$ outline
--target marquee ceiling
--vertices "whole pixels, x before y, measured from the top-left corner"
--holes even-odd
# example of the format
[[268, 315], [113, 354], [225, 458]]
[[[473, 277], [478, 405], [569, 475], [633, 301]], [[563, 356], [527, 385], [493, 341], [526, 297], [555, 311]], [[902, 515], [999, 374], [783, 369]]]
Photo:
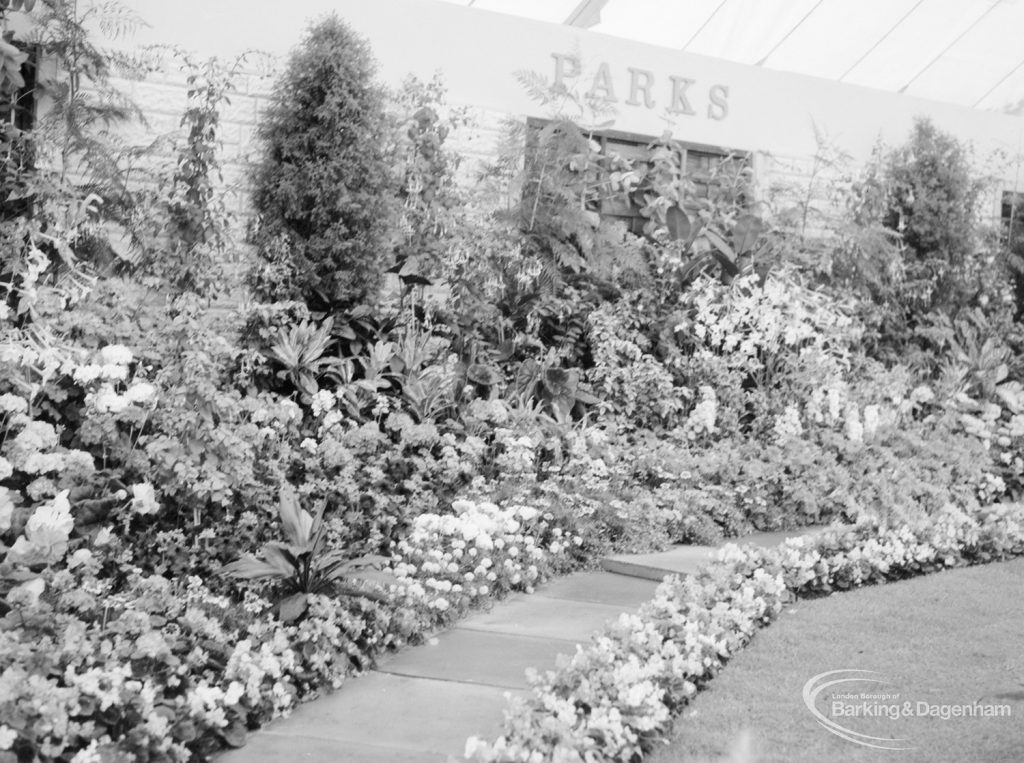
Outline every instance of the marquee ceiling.
[[443, 0], [455, 4], [585, 28], [605, 34], [772, 69], [794, 72], [980, 109], [1024, 113], [1024, 0]]

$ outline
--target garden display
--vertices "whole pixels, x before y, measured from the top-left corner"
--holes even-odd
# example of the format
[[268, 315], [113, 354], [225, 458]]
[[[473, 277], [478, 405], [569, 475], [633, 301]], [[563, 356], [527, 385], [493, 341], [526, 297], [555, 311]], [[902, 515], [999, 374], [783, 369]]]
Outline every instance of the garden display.
[[[447, 138], [472, 118], [445, 103], [443, 82], [410, 79], [396, 92], [376, 85], [371, 50], [337, 17], [315, 22], [279, 74], [250, 175], [251, 218], [233, 219], [221, 181], [219, 117], [248, 62], [198, 61], [182, 51], [165, 51], [162, 65], [190, 77], [189, 104], [162, 154], [142, 163], [106, 127], [133, 120], [133, 107], [111, 84], [116, 61], [88, 42], [88, 17], [69, 1], [37, 3], [44, 50], [58, 65], [38, 82], [56, 105], [34, 126], [0, 131], [0, 762], [205, 761], [301, 703], [344, 686], [386, 652], [421, 642], [474, 609], [616, 553], [655, 551], [676, 543], [719, 543], [747, 533], [831, 524], [841, 529], [770, 551], [732, 545], [698, 577], [667, 580], [641, 612], [621, 619], [514, 707], [503, 737], [468, 744], [475, 760], [639, 760], [688, 701], [790, 599], [1024, 553], [1024, 422], [1019, 231], [991, 232], [979, 220], [980, 187], [968, 148], [921, 119], [904, 146], [880, 152], [871, 168], [852, 168], [837, 191], [846, 200], [828, 238], [810, 241], [786, 211], [752, 201], [749, 157], [731, 156], [694, 184], [670, 135], [651, 142], [649, 162], [632, 164], [594, 142], [595, 129], [555, 111], [543, 126], [512, 125], [492, 166], [468, 189]], [[0, 90], [8, 98], [21, 87], [24, 51], [0, 41]], [[639, 236], [598, 214], [610, 198], [634, 204], [647, 223]], [[522, 83], [543, 104], [575, 99], [533, 74]]]

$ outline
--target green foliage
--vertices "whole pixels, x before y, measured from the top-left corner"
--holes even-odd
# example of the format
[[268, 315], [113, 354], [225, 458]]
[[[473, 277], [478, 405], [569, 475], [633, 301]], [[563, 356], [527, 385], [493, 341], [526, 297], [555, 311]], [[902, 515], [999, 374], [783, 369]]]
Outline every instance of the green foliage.
[[607, 416], [620, 421], [625, 428], [644, 428], [671, 425], [685, 408], [685, 398], [691, 391], [676, 388], [671, 372], [657, 357], [653, 342], [644, 332], [648, 320], [642, 311], [643, 295], [631, 294], [617, 302], [603, 305], [592, 312], [588, 319], [593, 366], [587, 373], [601, 399], [600, 408]]
[[678, 290], [684, 289], [702, 274], [715, 275], [726, 283], [752, 270], [755, 264], [768, 266], [777, 245], [761, 218], [753, 213], [752, 190], [753, 171], [748, 156], [729, 155], [716, 162], [708, 173], [700, 179], [707, 192], [700, 194], [696, 178], [686, 172], [686, 150], [666, 134], [650, 146], [648, 160], [640, 167], [633, 167], [638, 179], [630, 195], [648, 221], [645, 226], [645, 233], [663, 245], [655, 250], [655, 266], [659, 275], [670, 275], [670, 286]]
[[938, 129], [928, 119], [918, 118], [908, 142], [888, 155], [888, 178], [891, 185], [889, 225], [903, 234], [903, 239], [921, 265], [936, 260], [954, 268], [963, 258], [972, 253], [977, 222], [977, 204], [982, 185], [974, 173], [969, 149], [953, 136]]
[[259, 217], [254, 237], [258, 259], [250, 278], [256, 295], [263, 300], [295, 299], [345, 308], [376, 299], [383, 272], [391, 265], [389, 250], [394, 183], [384, 148], [386, 125], [383, 91], [372, 82], [373, 66], [367, 45], [336, 17], [330, 16], [311, 26], [301, 45], [293, 53], [276, 85], [274, 100], [263, 116], [259, 129], [264, 154], [253, 172], [253, 205]]
[[332, 369], [337, 369], [341, 360], [324, 355], [332, 342], [331, 333], [333, 320], [329, 318], [322, 325], [312, 325], [304, 321], [282, 330], [272, 342], [269, 351], [270, 358], [282, 367], [276, 374], [289, 383], [293, 389], [297, 390], [307, 404], [319, 389], [318, 379]]
[[155, 276], [174, 293], [190, 292], [212, 297], [226, 288], [226, 256], [232, 243], [229, 229], [231, 218], [224, 200], [223, 178], [220, 163], [220, 114], [223, 107], [230, 104], [230, 94], [241, 69], [254, 54], [243, 54], [227, 65], [215, 57], [199, 62], [183, 50], [171, 50], [172, 56], [180, 61], [180, 68], [186, 76], [188, 102], [180, 124], [186, 134], [185, 141], [177, 146], [173, 169], [156, 173], [151, 179], [154, 189], [137, 192], [129, 224], [135, 251], [130, 258], [132, 266], [141, 274]]
[[362, 565], [349, 557], [344, 550], [327, 550], [327, 531], [323, 521], [323, 506], [313, 516], [300, 507], [294, 490], [283, 484], [279, 492], [279, 514], [285, 542], [272, 542], [264, 545], [259, 556], [248, 555], [221, 568], [220, 574], [243, 580], [267, 580], [277, 582], [285, 595], [275, 606], [282, 622], [290, 622], [302, 616], [309, 607], [309, 594], [352, 595], [380, 599], [377, 595], [346, 583], [345, 578]]
[[454, 178], [462, 158], [445, 145], [450, 132], [469, 123], [466, 109], [450, 109], [445, 102], [446, 90], [439, 74], [427, 83], [409, 76], [393, 99], [395, 145], [389, 149], [398, 181], [397, 198], [400, 208], [397, 227], [401, 235], [395, 249], [395, 263], [392, 269], [406, 287], [422, 285], [440, 274], [443, 260], [462, 221], [460, 211], [465, 199]]

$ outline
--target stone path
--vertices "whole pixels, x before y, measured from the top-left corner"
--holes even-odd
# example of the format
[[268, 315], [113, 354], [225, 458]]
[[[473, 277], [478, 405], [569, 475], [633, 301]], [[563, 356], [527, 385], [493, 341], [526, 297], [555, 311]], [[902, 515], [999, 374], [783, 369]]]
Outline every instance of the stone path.
[[[690, 574], [712, 557], [714, 547], [679, 546], [662, 553], [610, 557], [602, 561], [602, 571], [576, 573], [547, 583], [531, 595], [517, 594], [495, 604], [490, 611], [473, 614], [426, 644], [383, 657], [376, 669], [345, 684], [342, 690], [298, 707], [290, 717], [273, 722], [250, 736], [246, 747], [219, 756], [218, 763], [270, 763], [280, 761], [319, 763], [441, 763], [462, 759], [466, 738], [475, 735], [490, 739], [500, 735], [507, 694], [527, 693], [526, 668], [552, 669], [559, 653], [573, 654], [577, 643], [587, 643], [592, 633], [623, 612], [632, 612], [649, 599], [665, 574]], [[773, 546], [796, 534], [774, 533], [743, 537], [742, 542]]]

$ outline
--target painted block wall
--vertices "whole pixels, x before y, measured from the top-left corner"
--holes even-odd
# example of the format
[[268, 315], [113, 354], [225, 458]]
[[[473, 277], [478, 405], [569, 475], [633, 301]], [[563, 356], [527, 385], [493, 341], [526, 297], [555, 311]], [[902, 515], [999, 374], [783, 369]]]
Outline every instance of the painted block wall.
[[[492, 151], [502, 117], [550, 116], [529, 98], [515, 76], [518, 71], [534, 71], [551, 78], [580, 71], [565, 82], [578, 92], [610, 96], [615, 99], [613, 129], [655, 137], [668, 129], [680, 140], [755, 152], [760, 192], [800, 194], [800, 184], [809, 182], [817, 149], [816, 129], [825, 132], [836, 149], [848, 153], [855, 164], [866, 159], [877, 140], [893, 145], [904, 142], [915, 116], [928, 115], [939, 127], [973, 143], [980, 158], [1001, 151], [1007, 159], [995, 164], [1007, 190], [1014, 187], [1024, 134], [1020, 117], [984, 112], [694, 55], [573, 28], [533, 21], [433, 0], [294, 0], [286, 6], [269, 0], [130, 0], [130, 5], [151, 25], [134, 36], [132, 44], [165, 43], [228, 60], [246, 50], [259, 49], [281, 59], [300, 39], [310, 20], [334, 11], [368, 40], [378, 61], [381, 81], [396, 87], [409, 72], [425, 79], [441, 71], [453, 104], [474, 107], [477, 125], [452, 138], [452, 146], [468, 155], [462, 173], [467, 177]], [[244, 77], [223, 116], [225, 181], [239, 190], [232, 202], [242, 216], [247, 212], [244, 191], [245, 165], [255, 149], [251, 139], [272, 82], [251, 72]], [[184, 77], [172, 71], [143, 82], [124, 83], [151, 120], [151, 133], [175, 128], [185, 101]], [[828, 193], [822, 193], [814, 202], [826, 212]], [[815, 181], [822, 188], [828, 179], [819, 166]], [[994, 215], [998, 208], [995, 194], [987, 206]]]

